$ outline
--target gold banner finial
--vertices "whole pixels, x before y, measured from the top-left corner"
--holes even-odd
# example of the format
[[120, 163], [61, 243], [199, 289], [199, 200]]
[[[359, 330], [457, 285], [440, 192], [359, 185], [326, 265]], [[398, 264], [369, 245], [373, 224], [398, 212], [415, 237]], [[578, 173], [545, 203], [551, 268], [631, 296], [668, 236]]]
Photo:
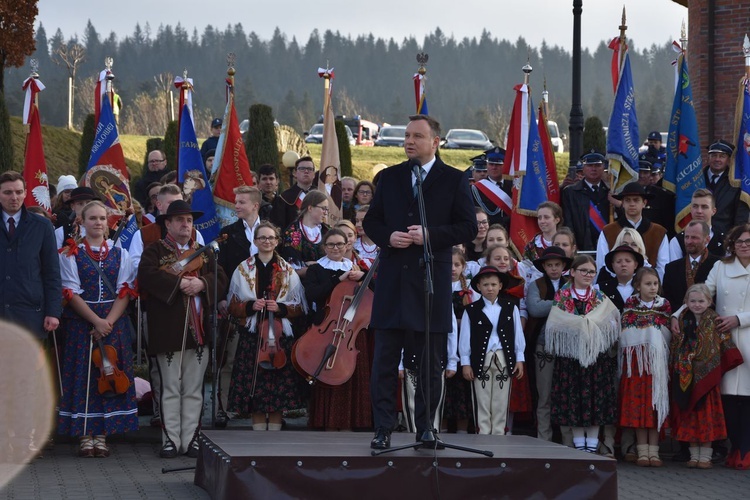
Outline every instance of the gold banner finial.
[[428, 54], [424, 53], [425, 52], [421, 52], [417, 54], [416, 59], [419, 65], [420, 65], [418, 70], [417, 72], [421, 75], [425, 75], [426, 73], [426, 68], [425, 66], [428, 61], [429, 57]]

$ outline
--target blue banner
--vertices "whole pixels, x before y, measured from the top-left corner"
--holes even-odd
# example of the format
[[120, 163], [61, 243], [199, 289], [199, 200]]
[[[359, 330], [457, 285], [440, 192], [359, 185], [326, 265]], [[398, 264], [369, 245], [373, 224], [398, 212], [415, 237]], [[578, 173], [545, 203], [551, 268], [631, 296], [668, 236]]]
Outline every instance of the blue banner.
[[[528, 132], [527, 163], [519, 198], [518, 209], [519, 213], [536, 216], [536, 211], [539, 204], [547, 200], [547, 171], [544, 153], [540, 136], [534, 113], [530, 113], [530, 124]], [[535, 110], [531, 95], [529, 95], [529, 109]]]
[[676, 194], [675, 214], [675, 230], [680, 233], [690, 221], [690, 210], [693, 191], [697, 189], [706, 187], [702, 169], [702, 159], [699, 141], [698, 129], [687, 62], [683, 54], [678, 57], [678, 82], [675, 93], [669, 128], [669, 135], [667, 145], [667, 160], [664, 175], [663, 186]]
[[638, 121], [636, 111], [635, 93], [629, 56], [626, 51], [621, 71], [607, 133], [607, 158], [613, 160], [610, 164], [610, 171], [614, 178], [612, 190], [618, 194], [624, 185], [638, 178], [639, 155], [638, 151], [640, 146], [639, 137]]
[[135, 215], [131, 215], [125, 227], [121, 233], [119, 237], [119, 242], [121, 247], [128, 250], [131, 244], [133, 236], [139, 229], [137, 221]]
[[738, 118], [737, 145], [734, 168], [729, 178], [734, 180], [733, 185], [741, 187], [741, 197], [746, 203], [750, 203], [750, 79], [745, 78], [743, 82], [741, 91], [742, 95], [740, 109], [736, 110], [739, 114]]
[[185, 200], [190, 203], [193, 210], [200, 211], [205, 215], [194, 221], [194, 228], [200, 232], [206, 242], [211, 241], [217, 237], [221, 228], [220, 220], [217, 216], [213, 196], [200, 152], [192, 120], [187, 105], [184, 105], [181, 114], [178, 159], [178, 181], [181, 183]]

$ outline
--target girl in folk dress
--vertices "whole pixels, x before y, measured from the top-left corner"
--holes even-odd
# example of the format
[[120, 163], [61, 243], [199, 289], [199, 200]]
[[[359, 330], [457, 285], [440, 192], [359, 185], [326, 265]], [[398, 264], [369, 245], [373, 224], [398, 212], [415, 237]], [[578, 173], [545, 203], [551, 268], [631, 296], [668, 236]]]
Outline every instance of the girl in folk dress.
[[[107, 228], [107, 210], [101, 202], [95, 201], [87, 204], [81, 212], [86, 235], [80, 242], [63, 248], [60, 259], [63, 294], [68, 303], [63, 314], [66, 319], [66, 340], [62, 370], [64, 392], [61, 397], [58, 415], [58, 433], [80, 437], [79, 457], [109, 457], [106, 435], [138, 430], [137, 409], [133, 379], [133, 357], [131, 347], [131, 335], [125, 314], [127, 305], [134, 293], [132, 287], [134, 276], [126, 250], [114, 246], [104, 238]], [[100, 338], [103, 345], [114, 347], [122, 371], [132, 383], [125, 393], [103, 395], [99, 393], [97, 381], [100, 372], [91, 363], [91, 348]]]
[[[443, 429], [448, 429], [448, 420], [455, 420], [457, 433], [466, 433], [468, 428], [468, 419], [471, 406], [471, 384], [460, 376], [446, 377]], [[452, 256], [452, 291], [454, 315], [458, 326], [460, 325], [465, 307], [480, 298], [479, 294], [472, 289], [464, 274], [466, 262], [463, 252], [460, 248], [454, 246]], [[459, 329], [455, 346], [459, 345], [461, 333]], [[459, 354], [456, 350], [454, 357]]]
[[[497, 268], [500, 272], [508, 274], [508, 286], [503, 288], [500, 292], [499, 297], [511, 301], [519, 310], [522, 324], [525, 328], [528, 317], [525, 298], [525, 279], [521, 277], [522, 267], [512, 256], [509, 247], [495, 245], [488, 247], [486, 255], [486, 264]], [[512, 431], [515, 413], [528, 413], [532, 411], [532, 400], [529, 377], [523, 377], [512, 381], [508, 414], [507, 425], [510, 435]], [[527, 351], [526, 356], [533, 356], [533, 347], [526, 344]], [[517, 333], [522, 336], [522, 331]]]
[[[299, 277], [292, 267], [274, 251], [279, 241], [279, 230], [271, 223], [264, 221], [255, 230], [254, 237], [258, 253], [241, 263], [234, 272], [229, 289], [229, 313], [233, 319], [241, 321], [244, 327], [240, 332], [229, 395], [229, 411], [252, 414], [253, 430], [281, 430], [282, 411], [304, 408], [301, 386], [302, 382], [291, 363], [291, 350], [294, 340], [290, 319], [302, 315], [306, 310], [303, 290]], [[258, 366], [257, 354], [259, 338], [258, 331], [268, 319], [269, 311], [282, 320], [283, 332], [276, 332], [276, 343], [286, 353], [287, 363], [282, 369], [268, 370]]]
[[362, 222], [366, 214], [369, 209], [369, 205], [363, 205], [356, 210], [355, 216], [357, 239], [354, 244], [353, 247], [362, 260], [366, 262], [369, 269], [377, 256], [379, 250], [376, 243], [373, 242], [365, 232], [362, 226]]
[[328, 228], [324, 221], [328, 215], [329, 203], [327, 195], [320, 191], [312, 190], [305, 197], [301, 204], [298, 218], [285, 230], [283, 237], [283, 247], [280, 255], [295, 268], [302, 279], [305, 275], [307, 266], [312, 264], [323, 256], [322, 239]]
[[612, 389], [616, 382], [617, 368], [616, 357], [610, 356], [609, 351], [618, 339], [620, 328], [620, 315], [618, 310], [604, 294], [591, 286], [596, 272], [596, 262], [590, 257], [582, 254], [573, 261], [570, 272], [571, 282], [562, 287], [556, 294], [545, 329], [545, 351], [556, 357], [553, 375], [552, 400], [552, 422], [561, 426], [572, 426], [575, 448], [595, 454], [598, 446], [599, 425], [616, 424], [617, 403], [615, 393]]
[[[369, 378], [370, 376], [367, 337], [359, 331], [354, 346], [360, 350], [352, 377], [346, 382], [338, 386], [313, 385], [309, 409], [309, 427], [314, 429], [339, 430], [366, 429], [372, 427]], [[344, 257], [350, 244], [346, 235], [339, 228], [333, 228], [323, 237], [323, 245], [326, 255], [308, 268], [308, 272], [304, 280], [306, 297], [315, 308], [311, 312], [313, 325], [319, 325], [325, 318], [327, 301], [338, 284], [345, 281], [361, 281], [365, 274], [352, 261]]]
[[708, 469], [712, 467], [712, 441], [726, 439], [727, 433], [720, 389], [721, 376], [728, 371], [742, 364], [742, 355], [732, 340], [730, 332], [719, 332], [717, 325], [718, 314], [711, 308], [712, 298], [708, 287], [703, 284], [695, 284], [688, 289], [685, 297], [686, 307], [679, 311], [678, 319], [679, 331], [674, 333], [671, 344], [672, 419], [675, 430], [675, 438], [689, 443], [690, 459], [686, 464], [690, 468]]
[[533, 239], [526, 244], [523, 251], [523, 261], [533, 261], [541, 256], [545, 248], [553, 245], [553, 238], [557, 231], [563, 220], [563, 214], [562, 209], [556, 202], [546, 201], [540, 204], [537, 209], [537, 222], [540, 232], [535, 235]]
[[662, 467], [662, 461], [659, 456], [659, 431], [666, 419], [669, 408], [668, 377], [669, 340], [671, 336], [668, 326], [671, 309], [669, 302], [658, 295], [660, 284], [658, 274], [653, 268], [640, 268], [632, 282], [637, 293], [626, 300], [621, 322], [622, 326], [619, 344], [621, 376], [619, 392], [620, 400], [620, 427], [636, 428], [637, 450], [637, 466]]

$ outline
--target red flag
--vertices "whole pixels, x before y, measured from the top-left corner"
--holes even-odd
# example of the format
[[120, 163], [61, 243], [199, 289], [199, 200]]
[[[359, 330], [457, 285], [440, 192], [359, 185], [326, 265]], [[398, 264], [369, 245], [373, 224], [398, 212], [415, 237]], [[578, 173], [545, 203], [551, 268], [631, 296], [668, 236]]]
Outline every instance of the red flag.
[[503, 175], [507, 178], [511, 178], [520, 173], [522, 175], [525, 170], [527, 161], [528, 138], [529, 116], [533, 118], [533, 114], [529, 113], [529, 89], [527, 84], [519, 84], [514, 87], [516, 95], [509, 125], [507, 141], [506, 142], [506, 153], [503, 168]]
[[547, 118], [542, 105], [539, 106], [538, 121], [538, 128], [542, 146], [546, 168], [547, 196], [547, 200], [560, 204], [560, 190], [557, 175], [556, 164], [550, 136], [547, 126]]
[[233, 209], [235, 201], [234, 188], [245, 185], [252, 186], [253, 182], [250, 167], [250, 163], [246, 153], [244, 143], [241, 135], [231, 92], [230, 91], [215, 160], [218, 165], [216, 169], [213, 193], [215, 203]]
[[613, 85], [613, 93], [617, 93], [617, 88], [619, 80], [620, 58], [620, 46], [621, 42], [619, 37], [613, 39], [608, 46], [613, 52], [611, 63], [611, 74]]
[[512, 191], [512, 202], [515, 209], [511, 211], [510, 218], [510, 240], [511, 247], [519, 258], [523, 258], [524, 247], [528, 242], [533, 240], [534, 236], [539, 232], [536, 216], [531, 216], [518, 210], [520, 193], [523, 185], [524, 178], [520, 176], [515, 178]]
[[25, 151], [23, 174], [26, 184], [27, 191], [24, 203], [26, 207], [38, 206], [49, 212], [51, 208], [46, 161], [45, 161], [41, 128], [38, 107], [33, 103], [30, 109], [30, 120]]

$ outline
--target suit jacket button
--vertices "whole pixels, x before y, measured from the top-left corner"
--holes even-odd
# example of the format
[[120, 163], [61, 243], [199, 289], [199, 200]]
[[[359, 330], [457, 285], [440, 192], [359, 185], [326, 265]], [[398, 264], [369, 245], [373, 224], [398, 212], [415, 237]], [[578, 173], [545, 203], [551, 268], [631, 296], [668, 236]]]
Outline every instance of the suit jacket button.
[[408, 265], [403, 265], [403, 269], [408, 269]]

